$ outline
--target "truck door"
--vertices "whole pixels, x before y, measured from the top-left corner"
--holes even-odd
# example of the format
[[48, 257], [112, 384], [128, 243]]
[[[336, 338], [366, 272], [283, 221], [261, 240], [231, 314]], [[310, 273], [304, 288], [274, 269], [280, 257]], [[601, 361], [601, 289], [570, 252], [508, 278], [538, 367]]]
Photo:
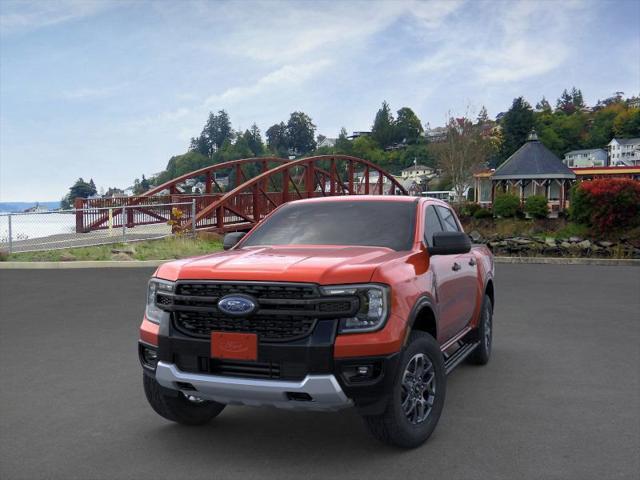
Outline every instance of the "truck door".
[[[456, 326], [461, 316], [459, 304], [457, 300], [460, 294], [460, 286], [457, 280], [457, 272], [453, 269], [456, 255], [430, 255], [429, 268], [434, 276], [435, 290], [434, 294], [436, 297], [438, 309], [438, 342], [443, 343], [456, 333]], [[442, 224], [434, 205], [428, 205], [425, 214], [425, 241], [428, 246], [433, 246], [433, 233], [444, 231]]]
[[[477, 293], [477, 268], [475, 255], [470, 252], [469, 253], [454, 255], [448, 255], [443, 257], [449, 257], [449, 266], [451, 274], [451, 281], [454, 285], [451, 290], [455, 296], [449, 308], [451, 318], [450, 329], [447, 333], [449, 338], [453, 336], [459, 332], [471, 322], [475, 308]], [[435, 207], [439, 216], [444, 231], [454, 231], [463, 232], [453, 212], [448, 208], [437, 204]]]

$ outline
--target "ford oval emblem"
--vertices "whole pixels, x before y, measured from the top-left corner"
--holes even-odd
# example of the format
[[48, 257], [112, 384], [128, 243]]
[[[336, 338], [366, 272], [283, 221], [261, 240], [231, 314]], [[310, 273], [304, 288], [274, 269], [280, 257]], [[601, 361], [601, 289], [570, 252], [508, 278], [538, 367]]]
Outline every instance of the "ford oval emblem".
[[233, 295], [228, 295], [221, 298], [216, 306], [222, 312], [228, 315], [235, 316], [243, 316], [248, 315], [256, 309], [257, 305], [253, 299], [247, 296]]

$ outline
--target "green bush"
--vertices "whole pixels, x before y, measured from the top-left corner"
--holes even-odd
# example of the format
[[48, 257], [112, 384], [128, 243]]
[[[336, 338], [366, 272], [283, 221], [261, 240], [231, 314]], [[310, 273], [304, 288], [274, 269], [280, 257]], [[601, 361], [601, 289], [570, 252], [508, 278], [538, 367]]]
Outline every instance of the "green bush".
[[544, 196], [540, 195], [534, 195], [527, 198], [525, 204], [525, 211], [530, 217], [538, 219], [545, 218], [547, 217], [549, 212], [547, 200]]
[[459, 217], [473, 217], [476, 212], [482, 208], [477, 203], [473, 202], [466, 202], [461, 204], [455, 208], [457, 213]]
[[503, 218], [510, 218], [515, 217], [518, 213], [520, 209], [520, 200], [518, 196], [507, 193], [497, 195], [494, 201], [493, 208], [495, 216]]
[[490, 209], [480, 208], [474, 212], [473, 217], [476, 219], [478, 219], [493, 218], [493, 213]]

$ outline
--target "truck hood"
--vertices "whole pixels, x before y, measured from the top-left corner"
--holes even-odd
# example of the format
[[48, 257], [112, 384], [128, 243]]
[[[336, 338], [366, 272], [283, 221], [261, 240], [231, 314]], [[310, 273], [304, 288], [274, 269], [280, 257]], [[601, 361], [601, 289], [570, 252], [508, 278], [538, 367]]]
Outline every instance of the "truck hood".
[[299, 247], [278, 246], [276, 247], [255, 247], [233, 250], [207, 256], [170, 262], [162, 265], [158, 269], [155, 276], [173, 281], [184, 279], [214, 280], [271, 281], [306, 282], [325, 284], [361, 283], [370, 281], [375, 270], [382, 263], [404, 256], [408, 252], [396, 252], [388, 248], [351, 246], [309, 246]]

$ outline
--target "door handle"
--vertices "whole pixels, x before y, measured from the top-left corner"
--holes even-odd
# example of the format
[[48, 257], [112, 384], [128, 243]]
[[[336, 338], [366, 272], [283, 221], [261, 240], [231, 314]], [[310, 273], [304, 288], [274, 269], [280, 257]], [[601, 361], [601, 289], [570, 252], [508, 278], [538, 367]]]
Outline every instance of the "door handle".
[[461, 269], [460, 263], [459, 265], [457, 262], [454, 262], [453, 267], [452, 265], [452, 270], [455, 271], [457, 271]]
[[477, 262], [476, 262], [475, 258], [471, 258], [469, 261], [469, 265], [471, 266], [475, 266]]

